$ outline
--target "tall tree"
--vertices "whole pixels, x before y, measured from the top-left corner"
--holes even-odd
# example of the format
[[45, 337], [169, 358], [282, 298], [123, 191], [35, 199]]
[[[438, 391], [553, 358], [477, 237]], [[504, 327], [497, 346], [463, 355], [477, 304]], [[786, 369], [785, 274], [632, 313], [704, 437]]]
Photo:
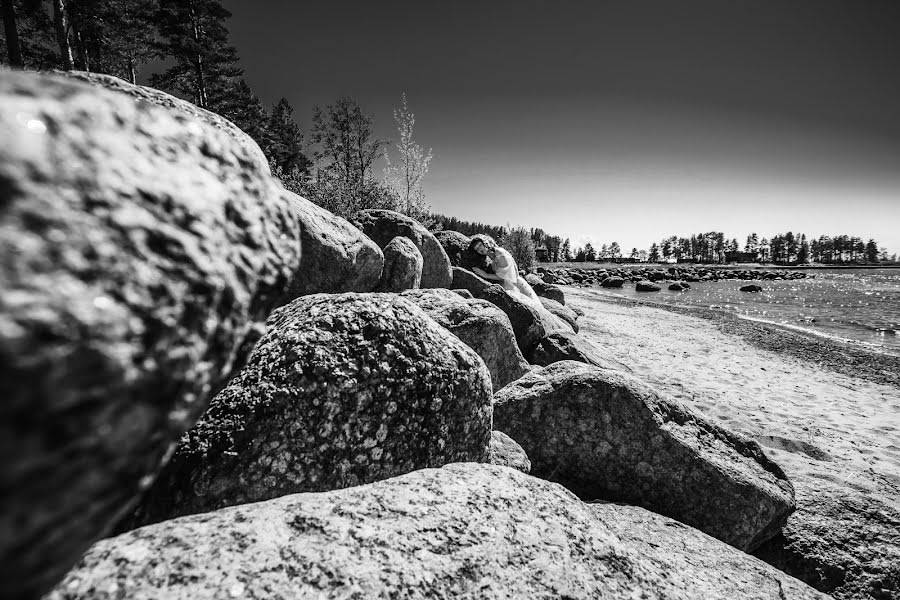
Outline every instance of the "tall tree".
[[[405, 214], [415, 217], [426, 211], [422, 181], [428, 170], [432, 155], [430, 147], [426, 152], [413, 138], [415, 116], [409, 109], [405, 92], [402, 96], [401, 108], [393, 110], [394, 119], [398, 129], [399, 139], [395, 143], [397, 158], [392, 160], [386, 147], [384, 155], [386, 166], [384, 170], [384, 179], [388, 186], [395, 190]], [[536, 244], [539, 240], [533, 240]]]
[[14, 0], [0, 0], [0, 9], [4, 25], [4, 32], [7, 44], [7, 54], [9, 63], [11, 67], [20, 69], [24, 68], [24, 62], [19, 36]]
[[237, 51], [228, 41], [228, 32], [225, 22], [232, 14], [217, 0], [161, 0], [158, 21], [163, 40], [162, 45], [163, 54], [174, 59], [175, 64], [160, 75], [153, 75], [151, 85], [183, 95], [201, 107], [216, 111], [227, 99], [232, 90], [232, 84], [242, 75], [242, 71], [237, 65]]
[[327, 105], [323, 108], [314, 107], [311, 141], [318, 146], [314, 155], [321, 167], [332, 173], [347, 186], [359, 185], [370, 176], [372, 165], [380, 154], [385, 142], [375, 136], [373, 131], [374, 121], [373, 117], [364, 113], [356, 101], [349, 97], [341, 97], [333, 104]]
[[61, 57], [63, 69], [68, 71], [74, 69], [74, 61], [69, 38], [69, 21], [67, 5], [67, 0], [53, 0], [53, 14], [54, 26]]
[[265, 128], [265, 142], [261, 144], [268, 157], [280, 168], [288, 172], [294, 172], [304, 175], [308, 174], [311, 162], [303, 150], [304, 136], [301, 128], [294, 118], [294, 110], [287, 98], [283, 98], [274, 105]]

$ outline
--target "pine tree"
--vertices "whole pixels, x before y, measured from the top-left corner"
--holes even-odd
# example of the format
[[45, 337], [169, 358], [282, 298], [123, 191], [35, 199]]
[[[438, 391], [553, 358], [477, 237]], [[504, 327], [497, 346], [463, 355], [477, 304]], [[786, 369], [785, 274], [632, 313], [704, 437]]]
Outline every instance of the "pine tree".
[[265, 153], [272, 160], [284, 171], [307, 175], [311, 164], [310, 160], [303, 151], [304, 139], [303, 131], [294, 118], [294, 110], [287, 98], [283, 98], [274, 105], [265, 128], [265, 142], [261, 144]]
[[163, 54], [174, 59], [175, 64], [160, 75], [154, 75], [151, 79], [151, 85], [186, 97], [199, 106], [216, 112], [226, 103], [234, 82], [242, 75], [242, 71], [237, 65], [237, 51], [228, 41], [228, 32], [225, 22], [232, 14], [217, 0], [161, 0], [158, 21], [163, 39], [162, 46]]

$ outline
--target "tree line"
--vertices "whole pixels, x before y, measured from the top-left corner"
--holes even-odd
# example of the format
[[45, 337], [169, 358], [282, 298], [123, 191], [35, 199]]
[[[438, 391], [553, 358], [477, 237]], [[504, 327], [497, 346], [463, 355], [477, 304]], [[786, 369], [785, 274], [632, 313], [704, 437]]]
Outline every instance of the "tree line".
[[[427, 213], [422, 182], [433, 156], [413, 139], [415, 119], [404, 96], [394, 115], [398, 138], [394, 145], [374, 134], [374, 116], [365, 113], [354, 99], [344, 96], [329, 104], [315, 107], [308, 138], [296, 120], [294, 108], [285, 97], [266, 108], [245, 80], [236, 49], [230, 42], [227, 21], [232, 15], [218, 0], [0, 0], [3, 25], [0, 61], [17, 69], [38, 70], [63, 69], [112, 74], [136, 84], [138, 74], [152, 65], [164, 65], [163, 71], [150, 73], [149, 84], [229, 119], [258, 143], [285, 186], [343, 217], [363, 208], [389, 208], [422, 219]], [[387, 163], [380, 178], [375, 175], [373, 168], [380, 157]]]
[[714, 231], [692, 235], [688, 237], [671, 236], [651, 245], [648, 254], [648, 262], [660, 262], [673, 261], [703, 263], [747, 262], [785, 264], [803, 264], [812, 262], [825, 264], [876, 263], [896, 260], [896, 255], [890, 256], [873, 238], [864, 243], [862, 238], [843, 234], [830, 237], [825, 235], [810, 240], [804, 233], [787, 232], [774, 235], [767, 239], [755, 233], [748, 235], [742, 247], [735, 238], [728, 240], [723, 233]]

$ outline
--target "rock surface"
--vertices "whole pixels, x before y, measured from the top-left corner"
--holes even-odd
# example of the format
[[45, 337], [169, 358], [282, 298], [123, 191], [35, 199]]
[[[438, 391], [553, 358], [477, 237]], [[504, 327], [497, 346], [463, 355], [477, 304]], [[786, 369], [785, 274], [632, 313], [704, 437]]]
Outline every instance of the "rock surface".
[[528, 372], [529, 366], [518, 347], [509, 319], [501, 310], [488, 301], [476, 299], [468, 300], [449, 290], [416, 290], [402, 293], [402, 297], [415, 303], [440, 325], [447, 329], [474, 350], [484, 361], [491, 375], [493, 389], [497, 390]]
[[656, 284], [646, 280], [643, 280], [636, 282], [635, 287], [636, 291], [641, 292], [654, 292], [661, 291], [661, 287]]
[[517, 442], [504, 433], [497, 431], [492, 431], [486, 463], [501, 466], [511, 467], [520, 471], [526, 474], [530, 473], [531, 464], [524, 450]]
[[[654, 534], [651, 543], [629, 530], [615, 508], [586, 505], [556, 484], [533, 478], [507, 467], [458, 463], [440, 469], [427, 469], [365, 486], [317, 494], [299, 494], [161, 523], [97, 543], [47, 600], [112, 600], [127, 596], [135, 599], [200, 600], [227, 598], [373, 598], [548, 599], [552, 598], [629, 600], [640, 598], [695, 600], [718, 598], [807, 600], [827, 597], [747, 555], [674, 522], [642, 513], [645, 519], [630, 519]], [[626, 516], [635, 509], [620, 507]]]
[[432, 320], [414, 304], [394, 294], [323, 294], [301, 297], [275, 312], [269, 321], [269, 331], [258, 344], [243, 371], [211, 403], [204, 417], [184, 437], [170, 462], [136, 511], [133, 526], [191, 513], [262, 500], [301, 491], [321, 491], [363, 484], [422, 468], [483, 459], [491, 433], [491, 382], [485, 365], [475, 352]]
[[577, 322], [578, 316], [575, 312], [556, 301], [546, 297], [540, 297], [541, 303], [545, 309], [566, 323], [570, 327], [573, 332], [577, 333], [579, 329], [579, 326]]
[[605, 288], [621, 288], [624, 284], [625, 280], [620, 277], [609, 277], [600, 281], [600, 285]]
[[454, 266], [452, 288], [468, 289], [475, 298], [486, 300], [498, 307], [506, 314], [509, 319], [519, 347], [524, 355], [528, 355], [533, 347], [544, 337], [546, 330], [542, 317], [534, 308], [507, 293], [502, 286], [490, 283], [465, 269]]
[[450, 261], [440, 242], [422, 225], [413, 219], [390, 210], [371, 209], [360, 211], [353, 216], [353, 223], [358, 227], [382, 249], [396, 237], [406, 237], [414, 243], [423, 257], [423, 266], [421, 284], [421, 288], [449, 288], [452, 278]]
[[381, 249], [357, 228], [344, 219], [287, 190], [282, 190], [281, 195], [289, 202], [301, 223], [303, 253], [298, 272], [294, 278], [285, 301], [289, 301], [299, 296], [320, 293], [367, 292], [373, 290], [381, 277], [384, 260]]
[[511, 436], [528, 452], [534, 475], [560, 482], [583, 498], [621, 501], [643, 506], [695, 527], [742, 550], [751, 550], [777, 533], [794, 507], [794, 490], [779, 467], [770, 461], [755, 442], [731, 433], [703, 419], [634, 378], [619, 372], [565, 360], [532, 372], [494, 394], [494, 428]]
[[442, 246], [447, 254], [452, 266], [459, 267], [470, 270], [475, 266], [484, 270], [490, 270], [491, 266], [491, 261], [488, 257], [478, 253], [470, 249], [471, 238], [459, 232], [448, 230], [444, 230], [433, 233], [435, 237]]
[[152, 480], [170, 447], [204, 410], [208, 401], [244, 362], [275, 302], [283, 295], [300, 262], [300, 224], [276, 192], [251, 142], [237, 143], [233, 127], [210, 125], [208, 114], [192, 115], [58, 75], [37, 75], [0, 70], [0, 301], [0, 583], [0, 597], [32, 597], [53, 585], [95, 539], [99, 538]]
[[528, 274], [525, 278], [528, 283], [539, 297], [548, 298], [564, 306], [565, 304], [565, 296], [563, 290], [558, 286], [553, 284], [549, 284], [535, 274]]
[[236, 125], [218, 114], [199, 107], [191, 103], [154, 88], [135, 85], [120, 78], [107, 74], [79, 71], [56, 71], [55, 75], [64, 76], [85, 82], [127, 95], [139, 102], [148, 102], [182, 114], [188, 117], [188, 121], [197, 122], [216, 129], [227, 135], [240, 146], [245, 156], [253, 159], [252, 170], [270, 174], [268, 159], [255, 141]]
[[545, 366], [562, 361], [574, 361], [609, 369], [631, 372], [631, 368], [617, 360], [609, 353], [582, 337], [570, 332], [557, 331], [546, 335], [534, 348], [528, 358], [529, 362], [534, 365]]
[[867, 494], [822, 480], [795, 482], [798, 507], [781, 532], [754, 551], [754, 555], [819, 590], [841, 600], [888, 599], [900, 598], [900, 512]]
[[387, 292], [400, 292], [405, 290], [418, 289], [421, 283], [423, 264], [422, 255], [414, 244], [408, 239], [404, 237], [396, 237], [384, 247], [384, 259], [385, 263], [381, 279], [378, 286], [378, 291]]
[[[639, 507], [612, 503], [597, 503], [589, 506], [608, 531], [652, 563], [665, 569], [677, 581], [690, 581], [699, 597], [710, 599], [769, 598], [782, 600], [804, 597], [828, 598], [823, 594], [818, 594], [802, 583], [737, 550], [724, 545], [718, 540], [682, 523]], [[697, 577], [697, 573], [705, 573], [707, 577]]]

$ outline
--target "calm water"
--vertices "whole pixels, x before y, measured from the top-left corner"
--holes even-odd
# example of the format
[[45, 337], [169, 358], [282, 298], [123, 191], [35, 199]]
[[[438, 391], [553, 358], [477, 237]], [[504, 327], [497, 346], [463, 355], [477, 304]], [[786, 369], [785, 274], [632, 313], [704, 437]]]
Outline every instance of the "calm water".
[[672, 292], [665, 289], [668, 284], [660, 283], [664, 291], [653, 293], [637, 293], [631, 283], [621, 290], [604, 290], [621, 296], [634, 297], [672, 304], [700, 306], [731, 311], [748, 318], [778, 323], [818, 334], [875, 347], [892, 354], [900, 354], [900, 269], [809, 270], [810, 278], [792, 281], [759, 281], [765, 290], [759, 293], [739, 292], [741, 286], [751, 282], [731, 281], [691, 283], [692, 288], [684, 292]]

